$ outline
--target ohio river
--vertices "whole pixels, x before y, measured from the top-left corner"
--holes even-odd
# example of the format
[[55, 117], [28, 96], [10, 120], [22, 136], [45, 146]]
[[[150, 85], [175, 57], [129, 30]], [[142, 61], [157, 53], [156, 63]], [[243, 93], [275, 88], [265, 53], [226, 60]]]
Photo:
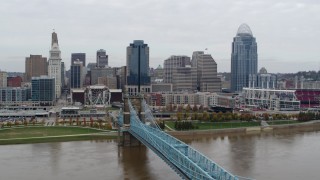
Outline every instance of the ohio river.
[[[163, 179], [168, 180], [181, 179], [167, 165], [150, 150], [143, 146], [139, 147], [118, 147], [116, 141], [110, 140], [106, 141], [84, 141], [17, 145], [6, 145], [0, 146], [0, 180], [87, 180], [142, 179]], [[236, 134], [181, 138], [185, 142], [189, 144], [234, 174], [261, 180], [280, 180], [289, 179], [293, 180], [309, 179], [320, 179], [319, 171], [320, 155], [320, 128], [312, 128], [301, 130], [287, 130], [275, 131], [267, 133], [249, 133]]]

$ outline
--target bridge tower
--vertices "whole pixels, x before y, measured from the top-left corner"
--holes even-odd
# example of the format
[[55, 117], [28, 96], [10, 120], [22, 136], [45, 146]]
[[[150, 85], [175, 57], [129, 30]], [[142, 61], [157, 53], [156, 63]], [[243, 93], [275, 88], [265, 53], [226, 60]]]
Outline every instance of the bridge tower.
[[145, 117], [145, 112], [143, 112], [142, 105], [143, 97], [141, 96], [133, 96], [125, 95], [124, 100], [123, 119], [122, 135], [121, 137], [120, 127], [118, 135], [120, 137], [118, 138], [119, 142], [119, 145], [128, 146], [138, 146], [142, 143], [131, 134], [127, 131], [130, 127], [130, 110], [128, 102], [130, 100], [132, 104], [133, 107], [135, 108], [140, 120], [143, 121], [144, 121]]

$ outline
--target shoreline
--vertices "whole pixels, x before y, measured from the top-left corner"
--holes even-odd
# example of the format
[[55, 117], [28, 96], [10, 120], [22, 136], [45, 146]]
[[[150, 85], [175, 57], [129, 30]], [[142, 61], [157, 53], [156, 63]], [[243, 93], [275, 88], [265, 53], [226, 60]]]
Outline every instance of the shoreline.
[[[229, 128], [225, 129], [196, 130], [184, 131], [164, 131], [167, 133], [177, 138], [186, 138], [198, 136], [211, 136], [222, 135], [245, 134], [254, 134], [275, 132], [279, 131], [298, 130], [307, 131], [320, 130], [320, 120], [315, 120], [317, 121], [313, 121], [295, 124], [279, 125], [273, 125], [265, 127], [258, 126], [254, 127]], [[63, 135], [57, 136], [31, 137], [21, 138], [0, 139], [0, 145], [26, 144], [41, 143], [60, 142], [79, 141], [94, 140], [92, 141], [99, 140], [117, 140], [117, 132], [111, 131], [112, 132], [107, 132], [84, 134]]]
[[237, 134], [241, 133], [242, 134], [255, 133], [270, 132], [284, 130], [306, 130], [319, 129], [320, 131], [320, 120], [316, 120], [314, 121], [306, 122], [302, 123], [292, 124], [272, 125], [264, 127], [259, 126], [253, 127], [230, 128], [224, 129], [220, 129], [200, 130], [180, 131], [167, 131], [165, 132], [177, 138], [178, 137], [190, 137], [204, 135], [204, 136], [213, 135], [220, 135]]
[[[0, 145], [4, 145], [23, 144], [44, 143], [57, 142], [79, 141], [92, 140], [107, 140], [116, 139], [117, 137], [117, 132], [111, 131], [107, 131], [103, 132], [99, 131], [101, 132], [83, 133], [74, 134], [56, 135], [39, 136], [29, 137], [24, 137], [4, 138], [0, 139]], [[9, 129], [22, 129], [25, 127], [13, 127]], [[45, 128], [43, 127], [37, 126], [35, 127], [27, 127], [30, 128]], [[9, 128], [5, 128], [7, 129], [1, 129], [4, 130], [8, 130]], [[67, 127], [61, 127], [64, 128], [69, 128]]]

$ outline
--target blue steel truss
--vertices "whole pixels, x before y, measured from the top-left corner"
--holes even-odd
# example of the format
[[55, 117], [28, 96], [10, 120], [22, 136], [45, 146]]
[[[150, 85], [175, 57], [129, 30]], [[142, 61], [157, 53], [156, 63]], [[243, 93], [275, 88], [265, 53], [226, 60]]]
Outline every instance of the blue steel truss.
[[[233, 175], [224, 169], [216, 163], [205, 156], [196, 150], [181, 141], [162, 131], [156, 126], [150, 126], [150, 123], [142, 123], [139, 118], [129, 99], [128, 101], [130, 112], [130, 127], [128, 131], [139, 140], [148, 147], [152, 150], [164, 160], [175, 170], [180, 174], [182, 178], [188, 179], [221, 180], [239, 180], [238, 177]], [[119, 125], [121, 120], [123, 125], [123, 117], [122, 113], [119, 113]], [[148, 111], [148, 107], [144, 107], [145, 112]], [[148, 114], [145, 118], [150, 118]]]

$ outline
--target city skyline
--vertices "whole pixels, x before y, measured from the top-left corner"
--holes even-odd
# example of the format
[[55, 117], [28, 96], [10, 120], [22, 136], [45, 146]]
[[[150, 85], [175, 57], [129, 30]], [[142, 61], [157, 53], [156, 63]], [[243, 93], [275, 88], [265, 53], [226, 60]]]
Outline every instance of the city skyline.
[[[294, 72], [308, 70], [320, 70], [320, 54], [317, 43], [320, 37], [319, 26], [317, 22], [320, 18], [319, 12], [320, 8], [320, 2], [311, 0], [307, 1], [296, 0], [292, 1], [287, 0], [280, 2], [274, 0], [253, 2], [249, 1], [204, 1], [200, 3], [191, 1], [175, 2], [165, 0], [160, 2], [143, 1], [133, 4], [128, 1], [108, 1], [104, 2], [96, 1], [34, 1], [30, 0], [27, 6], [21, 6], [16, 2], [1, 2], [0, 12], [2, 27], [0, 47], [3, 52], [0, 56], [0, 69], [6, 71], [24, 71], [23, 60], [31, 54], [41, 55], [49, 58], [50, 40], [49, 35], [54, 29], [59, 35], [59, 43], [62, 54], [62, 59], [68, 70], [70, 66], [70, 55], [74, 52], [83, 52], [87, 54], [87, 63], [95, 62], [97, 49], [105, 49], [109, 57], [109, 66], [125, 66], [126, 58], [126, 45], [136, 39], [141, 39], [148, 42], [151, 50], [150, 57], [150, 67], [162, 66], [165, 59], [172, 55], [184, 55], [191, 56], [193, 51], [203, 51], [208, 47], [207, 53], [212, 55], [218, 65], [218, 72], [230, 72], [231, 43], [239, 25], [246, 22], [255, 33], [257, 39], [259, 59], [258, 69], [265, 67], [270, 73], [283, 72]], [[38, 28], [20, 28], [26, 26]], [[80, 14], [76, 12], [89, 12]]]

